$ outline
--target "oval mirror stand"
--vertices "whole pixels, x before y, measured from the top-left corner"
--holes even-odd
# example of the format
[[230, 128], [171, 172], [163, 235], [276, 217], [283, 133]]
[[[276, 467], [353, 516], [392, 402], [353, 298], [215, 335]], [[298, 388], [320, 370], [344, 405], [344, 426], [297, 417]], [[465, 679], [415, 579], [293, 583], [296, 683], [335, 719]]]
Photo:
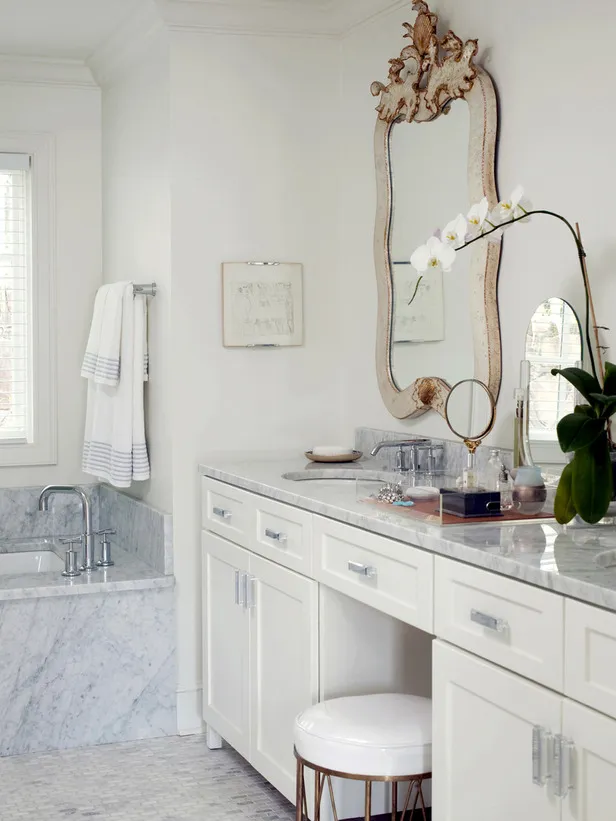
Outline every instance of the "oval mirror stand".
[[482, 441], [492, 430], [495, 420], [495, 401], [488, 387], [478, 379], [467, 379], [459, 382], [451, 388], [446, 401], [444, 414], [447, 424], [454, 435], [462, 439], [468, 450], [467, 466], [463, 475], [463, 487], [468, 488], [473, 488], [477, 486], [477, 478], [475, 472], [475, 453]]
[[379, 100], [375, 139], [377, 198], [374, 247], [378, 294], [377, 371], [379, 386], [386, 407], [396, 418], [415, 417], [433, 408], [443, 416], [451, 385], [471, 375], [483, 382], [496, 398], [501, 384], [501, 351], [497, 293], [500, 241], [479, 243], [459, 257], [455, 274], [430, 273], [417, 285], [419, 276], [410, 265], [411, 252], [439, 225], [445, 216], [469, 210], [470, 205], [486, 197], [491, 208], [498, 203], [494, 171], [497, 118], [495, 93], [489, 74], [474, 64], [477, 40], [461, 41], [451, 30], [443, 37], [437, 36], [437, 18], [424, 2], [414, 2], [413, 9], [418, 12], [414, 25], [404, 23], [407, 44], [390, 63], [388, 83], [374, 82], [370, 89]]

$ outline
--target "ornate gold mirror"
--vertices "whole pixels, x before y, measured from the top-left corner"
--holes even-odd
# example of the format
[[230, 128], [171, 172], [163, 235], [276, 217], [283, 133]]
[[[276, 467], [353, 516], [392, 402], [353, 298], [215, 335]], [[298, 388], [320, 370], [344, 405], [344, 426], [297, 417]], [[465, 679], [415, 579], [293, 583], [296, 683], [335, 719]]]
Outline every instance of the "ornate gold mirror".
[[451, 31], [439, 38], [436, 17], [424, 2], [415, 2], [412, 9], [418, 13], [414, 25], [404, 23], [408, 43], [390, 63], [388, 83], [373, 82], [372, 95], [380, 97], [375, 135], [375, 155], [377, 178], [377, 206], [374, 249], [378, 289], [377, 372], [380, 390], [387, 408], [396, 418], [415, 417], [433, 408], [443, 416], [450, 385], [472, 376], [484, 383], [497, 399], [501, 380], [501, 355], [497, 289], [500, 241], [477, 243], [458, 255], [454, 272], [425, 275], [417, 289], [419, 275], [410, 264], [411, 253], [456, 213], [466, 215], [472, 205], [487, 197], [490, 209], [497, 204], [494, 170], [497, 115], [495, 92], [489, 75], [473, 62], [477, 51], [477, 40], [462, 41]]

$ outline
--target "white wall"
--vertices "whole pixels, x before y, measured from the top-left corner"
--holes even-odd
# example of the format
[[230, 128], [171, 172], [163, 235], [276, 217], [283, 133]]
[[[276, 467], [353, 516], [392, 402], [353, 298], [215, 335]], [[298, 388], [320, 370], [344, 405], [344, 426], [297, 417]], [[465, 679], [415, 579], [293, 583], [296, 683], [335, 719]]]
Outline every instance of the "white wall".
[[56, 306], [58, 426], [58, 460], [56, 465], [13, 468], [0, 467], [0, 486], [40, 485], [52, 482], [71, 483], [90, 480], [80, 470], [85, 408], [86, 384], [80, 376], [81, 361], [88, 333], [94, 295], [101, 281], [101, 253], [100, 90], [94, 87], [84, 88], [0, 83], [0, 132], [51, 132], [55, 141], [56, 211]]
[[[319, 442], [339, 439], [341, 387], [337, 366], [341, 331], [339, 306], [335, 302], [335, 167], [333, 118], [337, 103], [338, 45], [334, 40], [178, 33], [172, 36], [171, 114], [173, 155], [172, 161], [173, 371], [173, 495], [175, 566], [178, 588], [180, 721], [183, 730], [199, 725], [196, 691], [201, 684], [200, 611], [199, 486], [196, 466], [208, 450], [292, 448], [299, 452]], [[304, 264], [305, 346], [275, 350], [223, 349], [221, 331], [221, 261], [264, 260], [300, 261]]]
[[[437, 8], [444, 31], [450, 26], [461, 38], [478, 37], [480, 60], [492, 75], [498, 94], [501, 114], [497, 172], [500, 194], [507, 194], [519, 181], [525, 186], [535, 206], [559, 211], [573, 221], [580, 220], [588, 255], [588, 262], [601, 324], [613, 324], [610, 307], [616, 298], [616, 282], [610, 262], [615, 248], [611, 201], [615, 178], [612, 143], [616, 117], [612, 104], [611, 34], [616, 24], [616, 8], [606, 0], [594, 0], [582, 15], [576, 0], [562, 0], [557, 6], [524, 0], [514, 6], [482, 0], [462, 5], [451, 0], [442, 0]], [[340, 216], [340, 286], [344, 295], [354, 290], [354, 310], [344, 314], [343, 354], [345, 381], [344, 420], [347, 430], [359, 425], [448, 437], [446, 423], [433, 412], [415, 420], [397, 421], [386, 411], [378, 391], [373, 364], [376, 311], [376, 291], [372, 255], [375, 190], [372, 142], [376, 105], [368, 90], [373, 79], [386, 80], [388, 59], [397, 55], [403, 44], [401, 23], [414, 17], [406, 6], [355, 29], [342, 40], [343, 140]], [[530, 225], [520, 225], [508, 232], [504, 240], [499, 292], [503, 343], [503, 380], [496, 427], [490, 441], [505, 447], [512, 445], [512, 396], [524, 350], [524, 333], [535, 307], [548, 296], [563, 296], [583, 312], [581, 283], [575, 248], [565, 229], [552, 219], [536, 217]], [[580, 47], [581, 42], [593, 42], [579, 59]]]
[[156, 281], [158, 290], [156, 298], [149, 300], [149, 328], [150, 378], [146, 386], [146, 423], [151, 469], [151, 480], [134, 484], [129, 492], [170, 513], [172, 502], [172, 479], [171, 470], [172, 436], [170, 400], [171, 338], [170, 314], [171, 298], [169, 138], [169, 58], [167, 36], [161, 33], [152, 38], [140, 59], [129, 67], [103, 94], [103, 253], [104, 281], [109, 282], [128, 280], [146, 283]]

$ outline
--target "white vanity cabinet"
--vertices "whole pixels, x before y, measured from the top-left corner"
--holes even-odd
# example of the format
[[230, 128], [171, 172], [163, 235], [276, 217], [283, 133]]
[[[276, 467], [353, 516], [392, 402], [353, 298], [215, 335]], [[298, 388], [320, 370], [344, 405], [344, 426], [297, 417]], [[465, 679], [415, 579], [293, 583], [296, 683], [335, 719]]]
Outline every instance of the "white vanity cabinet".
[[316, 703], [318, 692], [318, 586], [315, 582], [261, 557], [210, 532], [203, 532], [202, 538], [203, 598], [203, 717], [206, 723], [238, 751], [291, 801], [295, 794], [295, 761], [293, 753], [293, 724], [295, 716], [308, 705]]

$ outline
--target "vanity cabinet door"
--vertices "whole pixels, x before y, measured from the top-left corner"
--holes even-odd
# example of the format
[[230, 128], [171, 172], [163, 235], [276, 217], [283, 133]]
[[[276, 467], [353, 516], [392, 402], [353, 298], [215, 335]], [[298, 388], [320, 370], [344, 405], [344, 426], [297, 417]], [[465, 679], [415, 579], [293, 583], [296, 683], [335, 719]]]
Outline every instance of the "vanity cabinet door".
[[562, 763], [563, 773], [563, 821], [613, 821], [616, 809], [616, 721], [595, 711], [565, 699], [563, 709], [563, 726], [562, 735], [565, 742], [565, 752]]
[[291, 801], [295, 801], [295, 760], [293, 752], [293, 726], [297, 714], [318, 701], [318, 586], [316, 582], [253, 554], [250, 563], [249, 594], [251, 667], [251, 764]]
[[209, 532], [202, 533], [203, 608], [203, 717], [205, 722], [247, 759], [250, 754], [249, 697], [249, 613], [244, 604], [249, 567], [249, 552]]
[[[433, 646], [433, 775], [434, 781], [432, 817], [435, 821], [517, 821], [524, 818], [540, 821], [557, 821], [561, 815], [561, 800], [555, 797], [551, 778], [547, 777], [552, 767], [549, 739], [543, 734], [542, 755], [533, 760], [533, 739], [538, 740], [539, 729], [556, 736], [560, 731], [562, 698], [549, 690], [437, 640]], [[534, 777], [546, 783], [534, 783]]]

